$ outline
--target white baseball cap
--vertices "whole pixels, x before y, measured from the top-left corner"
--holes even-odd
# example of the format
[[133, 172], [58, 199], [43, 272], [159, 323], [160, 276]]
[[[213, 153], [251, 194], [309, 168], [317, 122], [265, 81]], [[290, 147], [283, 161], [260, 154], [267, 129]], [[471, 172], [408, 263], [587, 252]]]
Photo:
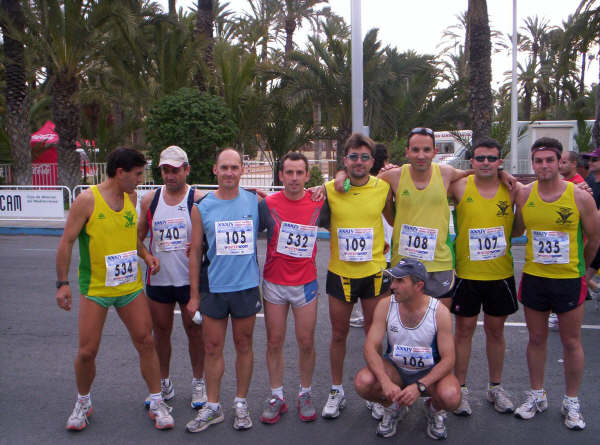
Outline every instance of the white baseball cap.
[[184, 163], [187, 164], [188, 160], [187, 154], [178, 146], [172, 145], [163, 150], [160, 155], [159, 167], [163, 165], [169, 165], [176, 168], [181, 167]]

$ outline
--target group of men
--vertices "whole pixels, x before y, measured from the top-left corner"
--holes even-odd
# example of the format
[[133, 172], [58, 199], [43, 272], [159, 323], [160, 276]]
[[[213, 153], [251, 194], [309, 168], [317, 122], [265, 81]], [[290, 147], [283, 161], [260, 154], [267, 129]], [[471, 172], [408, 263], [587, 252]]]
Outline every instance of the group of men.
[[[473, 174], [432, 162], [436, 153], [434, 131], [417, 127], [408, 134], [405, 166], [385, 169], [377, 177], [370, 175], [376, 144], [361, 134], [352, 134], [344, 146], [344, 172], [321, 188], [304, 190], [309, 178], [308, 160], [294, 151], [283, 157], [278, 175], [284, 190], [265, 197], [239, 187], [244, 165], [238, 152], [228, 148], [218, 154], [213, 169], [219, 188], [206, 194], [192, 190], [185, 182], [190, 169], [185, 152], [174, 145], [162, 151], [159, 164], [165, 186], [142, 197], [139, 222], [135, 213], [135, 193], [145, 161], [135, 150], [118, 149], [109, 156], [106, 181], [79, 195], [72, 208], [57, 253], [57, 303], [70, 310], [71, 294], [67, 276], [73, 242], [79, 237], [80, 255], [79, 351], [75, 363], [78, 397], [66, 428], [83, 430], [91, 413], [90, 387], [95, 374], [94, 361], [108, 307], [113, 304], [131, 334], [150, 393], [145, 402], [157, 428], [173, 428], [171, 409], [165, 402], [176, 395], [169, 377], [170, 341], [175, 303], [180, 304], [192, 365], [192, 407], [201, 409], [185, 428], [196, 433], [224, 420], [219, 390], [225, 367], [223, 352], [228, 321], [231, 317], [236, 359], [236, 390], [233, 425], [239, 431], [253, 426], [246, 398], [253, 370], [253, 330], [257, 313], [264, 307], [270, 392], [259, 420], [272, 425], [289, 409], [283, 386], [283, 349], [289, 306], [294, 314], [300, 376], [296, 405], [300, 421], [314, 421], [318, 415], [310, 393], [315, 362], [314, 338], [317, 313], [316, 247], [318, 226], [328, 227], [331, 237], [326, 287], [331, 327], [330, 358], [331, 390], [320, 415], [336, 419], [347, 404], [342, 380], [352, 305], [360, 300], [364, 315], [366, 367], [356, 374], [354, 385], [379, 423], [376, 432], [382, 437], [392, 437], [403, 414], [420, 397], [424, 397], [428, 437], [446, 439], [445, 412], [470, 415], [466, 377], [476, 319], [483, 306], [489, 374], [488, 400], [498, 412], [513, 412], [525, 420], [548, 408], [543, 383], [549, 310], [558, 314], [565, 361], [566, 394], [561, 407], [568, 428], [585, 428], [577, 396], [583, 369], [583, 354], [579, 332], [582, 320], [586, 270], [598, 248], [597, 210], [590, 195], [559, 178], [560, 142], [545, 137], [532, 145], [532, 164], [538, 180], [524, 187], [500, 172], [501, 148], [495, 140], [475, 141], [472, 160]], [[527, 231], [526, 261], [519, 297], [524, 306], [529, 333], [527, 352], [531, 386], [524, 403], [515, 410], [501, 385], [505, 345], [503, 330], [506, 317], [518, 310], [511, 252], [511, 237]], [[259, 231], [267, 230], [267, 248], [261, 295], [256, 242]], [[448, 197], [456, 202], [456, 249], [449, 234], [450, 211]], [[147, 263], [146, 304], [137, 263], [137, 254]], [[394, 228], [391, 245], [385, 242], [383, 218]], [[391, 267], [386, 269], [385, 253], [391, 250]], [[151, 238], [149, 250], [143, 244], [148, 230]], [[455, 315], [456, 331], [453, 336], [451, 312]]]

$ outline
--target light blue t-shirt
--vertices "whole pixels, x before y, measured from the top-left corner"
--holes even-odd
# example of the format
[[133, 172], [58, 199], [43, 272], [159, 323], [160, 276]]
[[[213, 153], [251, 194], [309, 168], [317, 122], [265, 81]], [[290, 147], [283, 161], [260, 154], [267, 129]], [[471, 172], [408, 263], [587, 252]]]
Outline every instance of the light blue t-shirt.
[[216, 197], [212, 191], [208, 194], [197, 204], [202, 220], [208, 248], [207, 255], [209, 261], [208, 274], [209, 288], [212, 293], [233, 292], [253, 288], [259, 286], [259, 271], [256, 253], [256, 243], [259, 225], [258, 206], [258, 200], [256, 194], [239, 188], [238, 196], [231, 200], [223, 200]]

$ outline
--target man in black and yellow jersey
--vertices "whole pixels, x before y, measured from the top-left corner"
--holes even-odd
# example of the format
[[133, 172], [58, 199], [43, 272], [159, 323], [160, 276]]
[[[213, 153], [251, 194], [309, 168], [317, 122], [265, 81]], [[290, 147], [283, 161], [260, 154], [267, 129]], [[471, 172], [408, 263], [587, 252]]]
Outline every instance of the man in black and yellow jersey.
[[461, 385], [462, 394], [461, 405], [453, 412], [458, 415], [471, 415], [466, 379], [470, 356], [472, 339], [480, 310], [483, 306], [489, 378], [487, 398], [498, 412], [505, 413], [514, 411], [514, 405], [507, 397], [501, 385], [505, 349], [504, 326], [507, 316], [517, 311], [518, 307], [511, 251], [511, 236], [514, 217], [513, 204], [517, 188], [511, 192], [499, 181], [498, 170], [502, 163], [500, 143], [493, 139], [481, 139], [474, 146], [471, 162], [474, 173], [451, 184], [449, 190], [456, 202], [455, 241], [457, 281], [453, 291], [451, 311], [455, 316], [455, 346], [456, 352], [455, 373]]
[[385, 182], [368, 174], [374, 162], [373, 156], [375, 144], [370, 138], [358, 133], [353, 133], [346, 142], [344, 164], [349, 174], [349, 188], [347, 193], [335, 191], [333, 180], [325, 185], [327, 200], [321, 211], [320, 224], [330, 228], [331, 237], [330, 246], [330, 258], [326, 283], [326, 290], [329, 296], [329, 308], [332, 333], [330, 348], [330, 358], [332, 385], [328, 399], [322, 411], [322, 416], [326, 418], [337, 418], [346, 403], [342, 382], [344, 362], [350, 317], [354, 303], [360, 298], [364, 314], [364, 332], [367, 333], [371, 323], [375, 306], [382, 296], [387, 294], [390, 280], [381, 274], [387, 264], [384, 256], [385, 242], [382, 215], [392, 224], [392, 206], [390, 186]]
[[[543, 386], [547, 350], [548, 314], [552, 311], [558, 315], [560, 334], [563, 349], [566, 392], [561, 405], [561, 412], [565, 418], [565, 424], [569, 429], [580, 430], [586, 427], [577, 396], [583, 373], [584, 355], [581, 343], [581, 327], [584, 309], [583, 304], [586, 292], [584, 283], [581, 279], [598, 248], [599, 242], [596, 207], [593, 199], [588, 193], [561, 179], [559, 175], [559, 162], [562, 152], [562, 145], [558, 140], [544, 137], [535, 141], [531, 149], [532, 165], [538, 180], [526, 186], [517, 193], [514, 234], [519, 235], [526, 229], [527, 240], [525, 264], [520, 284], [519, 299], [523, 304], [529, 336], [527, 355], [531, 388], [527, 393], [526, 400], [515, 411], [516, 416], [523, 419], [531, 419], [536, 413], [546, 410], [548, 406], [547, 398]], [[584, 234], [588, 238], [584, 248], [583, 238]]]
[[[151, 394], [149, 414], [158, 429], [172, 428], [174, 424], [170, 408], [163, 400], [161, 393], [159, 361], [155, 350], [149, 309], [143, 294], [138, 258], [137, 219], [135, 207], [136, 199], [135, 189], [141, 182], [146, 161], [143, 155], [135, 149], [120, 148], [110, 153], [107, 163], [107, 179], [97, 186], [93, 186], [79, 195], [71, 207], [57, 251], [56, 261], [57, 277], [56, 301], [59, 307], [67, 311], [71, 309], [72, 297], [68, 276], [73, 244], [78, 238], [80, 253], [79, 276], [79, 348], [75, 363], [75, 369], [78, 398], [66, 426], [68, 430], [81, 430], [85, 428], [92, 410], [90, 391], [95, 375], [95, 359], [100, 344], [103, 326], [110, 306], [115, 306], [116, 311], [128, 330], [139, 356], [141, 372]], [[143, 258], [149, 269], [156, 271], [160, 268], [158, 260], [146, 251]]]

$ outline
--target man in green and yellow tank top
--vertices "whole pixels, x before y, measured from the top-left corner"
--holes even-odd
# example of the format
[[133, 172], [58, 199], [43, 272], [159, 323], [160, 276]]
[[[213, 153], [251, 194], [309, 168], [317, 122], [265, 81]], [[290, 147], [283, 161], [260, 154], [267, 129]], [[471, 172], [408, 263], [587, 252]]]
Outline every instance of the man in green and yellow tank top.
[[500, 143], [492, 139], [480, 139], [475, 145], [471, 162], [474, 173], [451, 184], [449, 190], [455, 201], [455, 220], [456, 237], [455, 244], [457, 281], [453, 291], [451, 311], [455, 316], [455, 346], [456, 352], [455, 373], [461, 385], [462, 397], [460, 406], [453, 412], [458, 415], [471, 416], [466, 379], [470, 356], [472, 339], [480, 310], [483, 306], [489, 379], [487, 398], [497, 411], [502, 413], [513, 412], [514, 405], [506, 395], [501, 385], [505, 349], [504, 326], [507, 316], [517, 311], [518, 307], [511, 251], [511, 236], [514, 217], [513, 206], [515, 195], [520, 183], [511, 192], [499, 181], [498, 170], [502, 163]]
[[[56, 261], [57, 277], [57, 287], [56, 300], [59, 307], [67, 311], [71, 309], [72, 297], [68, 276], [73, 244], [78, 238], [80, 254], [79, 275], [79, 347], [75, 365], [78, 399], [66, 426], [70, 430], [81, 430], [85, 428], [92, 411], [90, 391], [95, 375], [95, 359], [100, 344], [103, 326], [110, 306], [114, 306], [128, 330], [139, 356], [141, 370], [151, 395], [149, 414], [158, 429], [168, 429], [174, 426], [171, 409], [162, 399], [159, 364], [154, 344], [150, 314], [143, 292], [138, 260], [137, 222], [135, 189], [141, 182], [146, 161], [143, 155], [135, 149], [120, 148], [110, 153], [107, 163], [107, 179], [97, 186], [93, 186], [79, 195], [72, 205], [57, 251]], [[143, 259], [151, 271], [159, 271], [159, 261], [146, 251]]]
[[[586, 428], [577, 396], [583, 373], [584, 355], [581, 343], [581, 328], [586, 290], [581, 278], [585, 273], [586, 267], [593, 259], [599, 244], [599, 235], [596, 206], [590, 194], [577, 188], [571, 183], [561, 180], [559, 174], [559, 162], [562, 152], [562, 144], [554, 138], [541, 138], [536, 140], [531, 149], [532, 165], [538, 180], [525, 187], [517, 193], [516, 202], [517, 209], [513, 234], [518, 235], [526, 230], [527, 240], [525, 263], [519, 291], [519, 299], [523, 304], [529, 336], [527, 355], [531, 388], [523, 404], [515, 410], [515, 416], [524, 419], [531, 419], [537, 413], [547, 409], [548, 404], [543, 385], [547, 349], [548, 317], [551, 310], [558, 315], [560, 334], [563, 349], [566, 390], [561, 406], [565, 424], [569, 429], [578, 430]], [[583, 235], [588, 237], [584, 247]]]

